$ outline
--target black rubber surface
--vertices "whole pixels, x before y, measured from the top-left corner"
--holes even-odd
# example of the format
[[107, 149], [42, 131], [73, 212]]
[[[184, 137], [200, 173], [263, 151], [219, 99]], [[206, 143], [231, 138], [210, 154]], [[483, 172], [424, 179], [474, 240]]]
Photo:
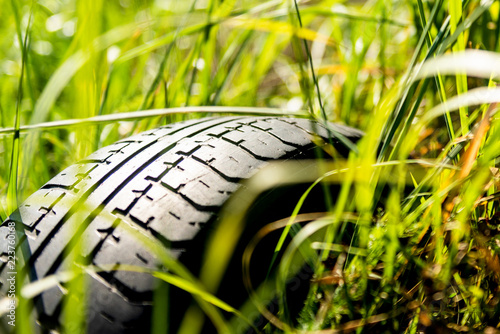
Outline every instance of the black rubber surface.
[[[30, 197], [0, 228], [0, 296], [4, 297], [9, 289], [8, 248], [9, 223], [15, 222], [17, 230], [17, 257], [23, 253], [25, 264], [29, 269], [29, 281], [33, 281], [69, 268], [72, 250], [76, 240], [82, 241], [81, 258], [93, 265], [126, 264], [142, 266], [154, 269], [160, 266], [159, 262], [122, 224], [126, 221], [144, 235], [161, 242], [175, 258], [183, 259], [193, 246], [205, 226], [216, 220], [219, 209], [237, 188], [241, 179], [250, 177], [269, 160], [314, 158], [313, 132], [326, 139], [330, 133], [320, 125], [304, 119], [265, 117], [222, 117], [188, 121], [154, 129], [118, 142], [97, 151], [84, 160], [72, 165], [56, 176]], [[111, 271], [89, 274], [87, 320], [89, 333], [146, 333], [151, 316], [152, 296], [155, 280], [149, 274], [120, 271]], [[44, 329], [57, 329], [61, 315], [63, 297], [67, 293], [63, 284], [45, 291], [35, 299], [34, 311]], [[354, 129], [334, 125], [336, 130], [355, 142], [362, 134]], [[339, 151], [346, 151], [334, 137], [333, 141]], [[202, 254], [191, 254], [185, 258], [191, 261]]]

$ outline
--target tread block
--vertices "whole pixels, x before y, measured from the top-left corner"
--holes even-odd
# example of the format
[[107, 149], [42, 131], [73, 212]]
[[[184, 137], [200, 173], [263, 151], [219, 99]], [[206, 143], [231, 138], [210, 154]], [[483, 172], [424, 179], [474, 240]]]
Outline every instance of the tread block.
[[116, 203], [116, 207], [113, 211], [117, 211], [122, 214], [128, 213], [133, 207], [138, 200], [147, 193], [149, 188], [151, 188], [151, 181], [138, 179], [137, 181], [132, 184], [129, 184], [113, 198], [113, 202]]
[[[328, 138], [330, 135], [335, 136], [335, 133], [330, 133], [328, 129], [322, 125], [318, 123], [305, 119], [283, 119], [283, 122], [287, 122], [291, 124], [294, 124], [299, 127], [312, 134], [316, 134], [324, 138]], [[351, 139], [356, 140], [362, 137], [363, 132], [343, 125], [330, 123], [329, 126], [332, 130], [341, 134], [346, 137]]]
[[[211, 219], [214, 213], [199, 211], [180, 197], [174, 194], [169, 194], [154, 202], [146, 203], [145, 197], [134, 209], [137, 215], [141, 214], [150, 220], [148, 227], [163, 236], [164, 238], [173, 242], [178, 241], [191, 240], [199, 231], [202, 226]], [[152, 215], [151, 212], [163, 212], [163, 214]]]
[[244, 148], [253, 155], [260, 158], [267, 159], [277, 159], [284, 156], [288, 152], [294, 151], [295, 147], [286, 144], [270, 134], [264, 131], [248, 126], [241, 127], [242, 131], [235, 131], [224, 135], [223, 138]]
[[112, 234], [114, 227], [117, 223], [117, 217], [107, 211], [105, 211], [92, 220], [85, 232], [82, 236], [81, 251], [82, 256], [86, 257], [90, 256], [92, 252], [94, 252], [101, 242], [102, 243], [107, 238], [109, 234]]
[[72, 202], [75, 200], [73, 196], [69, 195], [66, 190], [58, 188], [54, 188], [52, 189], [42, 189], [38, 191], [33, 195], [24, 203], [20, 206], [18, 211], [11, 217], [17, 221], [22, 222], [25, 226], [32, 227], [36, 225], [43, 220], [48, 219], [56, 215], [60, 206], [64, 210], [68, 210], [63, 203]]
[[50, 186], [58, 186], [62, 188], [72, 189], [85, 178], [86, 178], [92, 169], [96, 167], [96, 164], [75, 164], [68, 167], [62, 172], [57, 175], [46, 184], [45, 187]]
[[161, 182], [170, 188], [176, 191], [189, 182], [198, 179], [211, 172], [209, 169], [205, 168], [198, 162], [192, 159], [184, 159], [171, 170], [161, 179]]
[[142, 323], [149, 321], [149, 317], [142, 320], [145, 305], [149, 305], [145, 303], [141, 304], [135, 304], [128, 301], [124, 297], [117, 293], [114, 288], [103, 284], [102, 278], [90, 276], [87, 291], [89, 291], [88, 298], [88, 303], [89, 307], [87, 319], [88, 320], [87, 333], [105, 333], [109, 334], [120, 333], [139, 333], [145, 331], [147, 334], [147, 329], [144, 325], [135, 327], [131, 326], [127, 326], [127, 324]]
[[207, 134], [208, 136], [220, 138], [223, 135], [230, 132], [237, 130], [237, 129], [242, 126], [239, 124], [235, 124], [237, 125], [228, 125], [211, 129], [209, 130]]
[[44, 312], [44, 314], [50, 317], [55, 316], [55, 312], [57, 308], [65, 294], [64, 294], [59, 286], [54, 286], [42, 292], [37, 302], [42, 304]]
[[145, 179], [157, 182], [172, 168], [181, 162], [185, 158], [174, 156], [169, 155], [165, 155], [156, 160], [152, 164], [145, 168], [141, 175], [146, 175]]
[[[256, 166], [265, 164], [266, 163], [257, 159], [247, 152], [241, 149], [237, 146], [226, 141], [218, 140], [213, 147], [204, 146], [192, 154], [194, 158], [205, 163], [213, 168], [222, 176], [226, 178], [235, 180], [250, 177], [257, 170]], [[220, 151], [226, 152], [221, 156]]]
[[279, 120], [275, 119], [268, 119], [264, 120], [260, 120], [252, 124], [253, 127], [256, 127], [268, 132], [278, 138], [285, 143], [290, 145], [299, 146], [306, 146], [311, 144], [311, 135], [305, 131], [299, 131], [294, 127], [283, 127], [283, 122]]
[[[123, 264], [152, 269], [157, 269], [160, 265], [159, 261], [142, 245], [136, 241], [136, 238], [118, 225], [116, 229], [106, 239], [102, 246], [94, 257], [93, 264], [98, 266], [103, 265]], [[140, 293], [151, 291], [153, 286], [154, 278], [150, 275], [138, 272], [134, 272], [117, 268], [118, 270], [108, 272], [117, 280], [130, 289]]]
[[[39, 221], [33, 222], [32, 226], [29, 226], [31, 229], [36, 226], [36, 229], [40, 231], [36, 236], [36, 238], [29, 238], [29, 248], [31, 253], [36, 252], [40, 246], [44, 244], [46, 238], [47, 238], [55, 232], [60, 224], [60, 220], [67, 214], [69, 209], [75, 204], [76, 200], [73, 196], [67, 196], [67, 192], [66, 195], [61, 197], [61, 199], [50, 208], [50, 210], [44, 207], [41, 208], [44, 213]], [[23, 223], [27, 221], [27, 217], [29, 217], [29, 211], [20, 209], [20, 213]], [[60, 192], [60, 189], [50, 189], [56, 194]], [[30, 229], [26, 229], [28, 235]]]
[[158, 184], [152, 184], [150, 188], [145, 195], [140, 197], [135, 204], [128, 213], [133, 220], [139, 222], [144, 226], [147, 226], [154, 219], [156, 215], [151, 214], [155, 211], [149, 211], [154, 203], [161, 200], [164, 197], [172, 193], [171, 191], [162, 186]]
[[205, 170], [205, 172], [200, 174], [198, 178], [189, 181], [180, 189], [180, 193], [186, 198], [200, 206], [205, 207], [214, 207], [212, 206], [220, 207], [238, 187], [237, 183], [226, 182], [221, 176], [215, 173], [208, 167], [197, 162], [199, 170]]

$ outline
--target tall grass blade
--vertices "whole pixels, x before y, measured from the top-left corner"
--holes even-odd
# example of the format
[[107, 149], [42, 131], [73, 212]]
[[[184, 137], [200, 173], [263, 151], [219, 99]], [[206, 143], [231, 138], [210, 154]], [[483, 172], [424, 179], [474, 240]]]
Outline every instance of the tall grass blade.
[[[175, 114], [207, 113], [220, 114], [262, 115], [283, 116], [307, 117], [308, 113], [304, 111], [297, 112], [284, 109], [274, 108], [244, 107], [214, 106], [201, 106], [197, 107], [185, 107], [145, 110], [116, 114], [104, 115], [96, 116], [84, 119], [72, 119], [60, 121], [47, 122], [38, 124], [20, 126], [18, 130], [21, 133], [37, 130], [54, 129], [60, 129], [74, 127], [81, 127], [91, 125], [103, 124], [124, 121], [133, 121]], [[0, 130], [0, 135], [12, 134], [16, 132], [16, 128], [5, 128]]]
[[[427, 44], [430, 49], [436, 49], [444, 35], [445, 31], [442, 27], [438, 33], [434, 41], [433, 41], [430, 30], [428, 33], [427, 38]], [[445, 102], [447, 98], [445, 90], [442, 76], [438, 73], [435, 77], [436, 86], [438, 89], [441, 102]], [[452, 121], [449, 113], [446, 113], [444, 118], [449, 137], [452, 142], [455, 138], [455, 135]], [[425, 17], [425, 13], [422, 1], [418, 0], [417, 3], [419, 11], [420, 18], [424, 27], [427, 21]]]
[[[23, 88], [24, 76], [28, 55], [29, 37], [31, 33], [32, 21], [34, 13], [34, 4], [32, 4], [24, 38], [24, 39], [20, 45], [22, 49], [21, 72], [18, 85], [14, 125], [14, 133], [12, 147], [7, 194], [7, 214], [12, 213], [17, 208], [18, 204], [17, 192], [18, 188], [18, 174], [20, 154], [20, 139], [19, 132], [21, 119], [20, 112], [20, 107], [23, 95]], [[11, 4], [16, 15], [16, 26], [20, 29], [19, 15], [17, 15], [17, 9], [14, 3]], [[21, 38], [20, 32], [18, 29], [18, 37]]]
[[[451, 19], [450, 22], [451, 34], [455, 33], [455, 32], [462, 17], [462, 2], [459, 0], [451, 0], [449, 3], [449, 10]], [[457, 94], [460, 95], [467, 92], [467, 79], [465, 75], [459, 72], [456, 77], [456, 84]], [[462, 132], [462, 135], [464, 135], [469, 131], [468, 126], [468, 109], [465, 107], [461, 107], [459, 112], [460, 116], [460, 120]], [[465, 50], [465, 44], [464, 35], [462, 31], [457, 37], [457, 41], [452, 48], [453, 52], [460, 52]]]
[[[322, 99], [318, 81], [315, 70], [311, 53], [308, 45], [305, 39], [303, 41], [305, 52], [307, 56], [309, 65], [314, 86], [316, 89], [316, 93], [322, 119], [326, 122], [327, 118]], [[303, 28], [302, 20], [297, 0], [294, 0], [294, 6], [300, 28]], [[311, 113], [315, 110], [311, 109]]]
[[393, 112], [390, 119], [390, 124], [388, 121], [382, 135], [384, 136], [381, 146], [378, 160], [382, 161], [387, 150], [397, 130], [403, 119], [406, 108], [409, 103], [409, 99], [413, 94], [415, 86], [411, 84], [411, 80], [410, 75], [416, 65], [418, 57], [420, 54], [428, 32], [435, 17], [442, 3], [442, 0], [438, 0], [434, 5], [429, 18], [416, 47], [413, 53], [413, 55], [408, 66], [408, 70], [404, 77], [404, 83], [402, 90], [401, 98], [396, 108]]

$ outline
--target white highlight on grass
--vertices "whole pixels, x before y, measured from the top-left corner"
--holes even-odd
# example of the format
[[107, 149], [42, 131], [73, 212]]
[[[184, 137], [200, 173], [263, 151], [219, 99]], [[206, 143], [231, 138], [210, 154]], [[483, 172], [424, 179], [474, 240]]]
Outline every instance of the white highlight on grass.
[[19, 40], [17, 35], [14, 35], [13, 38], [13, 45], [16, 47], [14, 48], [19, 48], [20, 46]]
[[[190, 1], [168, 0], [155, 0], [155, 6], [160, 9], [170, 12], [177, 13], [186, 13], [189, 9], [191, 5]], [[196, 3], [197, 3], [201, 1], [197, 1]]]
[[362, 37], [360, 37], [356, 40], [355, 45], [355, 50], [356, 54], [361, 54], [362, 50], [363, 50], [364, 44]]
[[297, 96], [292, 98], [288, 101], [286, 106], [288, 110], [295, 112], [300, 111], [303, 106], [303, 101], [301, 97], [300, 97]]
[[443, 75], [448, 75], [467, 74], [465, 75], [489, 79], [491, 78], [496, 79], [500, 79], [500, 55], [494, 52], [478, 50], [467, 50], [459, 53], [447, 54], [431, 59], [416, 67], [411, 76], [413, 82], [426, 77], [430, 77], [438, 74]]
[[349, 14], [349, 10], [348, 9], [345, 5], [338, 3], [337, 3], [331, 6], [331, 12], [336, 13], [334, 12], [338, 13]]
[[482, 87], [471, 89], [466, 93], [449, 98], [447, 101], [436, 106], [423, 115], [421, 120], [424, 124], [448, 111], [453, 111], [457, 110], [461, 107], [485, 104], [498, 103], [500, 102], [500, 88]]
[[195, 96], [200, 94], [201, 90], [201, 84], [199, 83], [194, 83], [191, 88], [191, 95]]
[[45, 24], [47, 31], [52, 32], [58, 31], [59, 30], [63, 28], [64, 22], [62, 15], [63, 14], [56, 14], [54, 15], [53, 15], [48, 18], [47, 19]]
[[203, 70], [205, 67], [205, 62], [203, 58], [198, 58], [197, 60], [193, 61], [193, 66], [197, 68], [199, 70]]
[[112, 45], [112, 46], [108, 48], [107, 53], [107, 57], [108, 63], [112, 63], [118, 58], [121, 53], [121, 49], [117, 46], [116, 45]]
[[76, 28], [76, 24], [75, 20], [69, 20], [63, 24], [62, 31], [64, 35], [64, 36], [69, 37], [73, 36], [75, 32]]
[[49, 42], [40, 40], [33, 43], [33, 50], [37, 53], [41, 55], [49, 55], [52, 53], [53, 49], [52, 44]]
[[18, 74], [20, 71], [20, 65], [15, 62], [11, 60], [4, 60], [1, 65], [1, 69], [4, 74], [13, 76]]

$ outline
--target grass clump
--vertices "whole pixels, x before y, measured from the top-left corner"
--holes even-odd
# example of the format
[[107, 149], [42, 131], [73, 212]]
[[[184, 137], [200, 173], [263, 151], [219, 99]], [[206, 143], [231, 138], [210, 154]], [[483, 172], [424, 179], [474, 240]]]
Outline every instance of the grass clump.
[[[500, 329], [500, 281], [499, 176], [500, 128], [497, 114], [500, 91], [496, 88], [499, 77], [500, 2], [490, 0], [409, 2], [367, 1], [164, 1], [11, 1], [2, 3], [5, 14], [0, 26], [0, 127], [0, 171], [0, 215], [3, 220], [26, 197], [64, 167], [107, 144], [160, 124], [209, 115], [211, 111], [230, 113], [219, 106], [268, 108], [240, 110], [265, 114], [307, 111], [310, 117], [344, 123], [364, 130], [366, 135], [344, 165], [329, 166], [326, 172], [311, 174], [301, 180], [340, 184], [341, 191], [325, 217], [314, 219], [305, 229], [290, 229], [297, 240], [284, 250], [281, 272], [285, 277], [295, 253], [303, 255], [308, 263], [314, 263], [315, 275], [304, 307], [296, 319], [287, 319], [285, 305], [277, 316], [263, 312], [271, 323], [263, 330], [269, 332], [355, 332], [494, 332]], [[210, 306], [206, 306], [219, 328], [234, 328]], [[213, 304], [246, 318], [244, 308], [239, 313], [217, 299]], [[204, 302], [211, 301], [198, 286], [192, 289]], [[290, 182], [289, 173], [283, 172], [283, 182]]]

